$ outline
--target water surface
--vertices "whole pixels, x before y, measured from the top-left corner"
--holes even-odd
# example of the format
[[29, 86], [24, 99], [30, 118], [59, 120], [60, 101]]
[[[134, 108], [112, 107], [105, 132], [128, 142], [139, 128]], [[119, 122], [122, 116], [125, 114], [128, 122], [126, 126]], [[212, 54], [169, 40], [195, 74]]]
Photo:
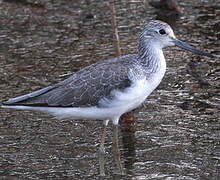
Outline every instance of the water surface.
[[[114, 169], [115, 165], [111, 151], [112, 126], [109, 126], [106, 142], [107, 157], [106, 170], [107, 178], [113, 179], [220, 179], [220, 130], [219, 119], [220, 99], [219, 95], [220, 79], [219, 58], [212, 59], [191, 54], [175, 47], [166, 49], [167, 73], [161, 84], [148, 99], [144, 107], [140, 108], [134, 114], [136, 121], [135, 125], [122, 126], [120, 136], [120, 149], [122, 153], [122, 159], [127, 175], [123, 177], [117, 176]], [[110, 14], [108, 1], [93, 0], [89, 1], [66, 1], [62, 0], [28, 1], [20, 1], [13, 3], [0, 1], [0, 100], [24, 94], [63, 80], [78, 70], [88, 65], [107, 58], [115, 57], [115, 52], [113, 44]], [[0, 179], [99, 179], [98, 151], [101, 123], [92, 121], [59, 121], [48, 115], [34, 112], [0, 109]], [[167, 17], [148, 5], [141, 2], [137, 3], [122, 0], [116, 4], [118, 28], [121, 42], [120, 43], [123, 54], [136, 53], [137, 38], [143, 24], [152, 19], [158, 19], [169, 20], [178, 38], [188, 42], [205, 50], [219, 55], [220, 21], [219, 3], [217, 1], [187, 0], [179, 4], [184, 8], [184, 15], [178, 18]]]

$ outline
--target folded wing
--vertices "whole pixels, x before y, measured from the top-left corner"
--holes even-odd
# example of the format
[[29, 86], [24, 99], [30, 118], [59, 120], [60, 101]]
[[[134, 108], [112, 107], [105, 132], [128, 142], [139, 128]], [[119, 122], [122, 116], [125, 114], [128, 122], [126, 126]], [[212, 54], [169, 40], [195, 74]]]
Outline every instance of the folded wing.
[[82, 107], [97, 106], [102, 98], [111, 96], [111, 90], [118, 89], [122, 90], [125, 88], [130, 86], [130, 81], [128, 75], [130, 64], [126, 61], [120, 61], [120, 66], [118, 61], [106, 61], [94, 64], [83, 69], [64, 81], [59, 83], [25, 95], [10, 99], [2, 104], [7, 105], [18, 105], [35, 106], [58, 107]]

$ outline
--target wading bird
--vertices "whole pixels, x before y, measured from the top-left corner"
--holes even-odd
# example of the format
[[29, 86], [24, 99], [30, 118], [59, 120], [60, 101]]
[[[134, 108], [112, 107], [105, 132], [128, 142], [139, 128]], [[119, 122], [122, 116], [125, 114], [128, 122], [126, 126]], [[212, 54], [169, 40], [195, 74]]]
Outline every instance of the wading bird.
[[[112, 121], [114, 128], [113, 144], [117, 150], [118, 144], [118, 127], [119, 119], [123, 114], [132, 110], [140, 106], [145, 100], [160, 83], [166, 71], [166, 63], [162, 49], [166, 47], [175, 45], [179, 47], [199, 55], [213, 57], [211, 54], [198, 50], [184, 42], [181, 41], [176, 38], [171, 27], [163, 22], [154, 20], [145, 25], [139, 39], [138, 46], [138, 54], [132, 54], [106, 60], [96, 63], [84, 68], [65, 80], [61, 82], [31, 93], [4, 101], [2, 107], [5, 108], [12, 108], [24, 110], [30, 110], [46, 112], [51, 114], [60, 119], [77, 119], [102, 120], [104, 124], [104, 130], [102, 134], [99, 152], [103, 155], [104, 149], [104, 143], [106, 131], [106, 127], [109, 121]], [[119, 152], [116, 150], [117, 165], [120, 171], [123, 172], [120, 162]], [[101, 175], [104, 175], [103, 163], [103, 158], [100, 158], [100, 171]]]

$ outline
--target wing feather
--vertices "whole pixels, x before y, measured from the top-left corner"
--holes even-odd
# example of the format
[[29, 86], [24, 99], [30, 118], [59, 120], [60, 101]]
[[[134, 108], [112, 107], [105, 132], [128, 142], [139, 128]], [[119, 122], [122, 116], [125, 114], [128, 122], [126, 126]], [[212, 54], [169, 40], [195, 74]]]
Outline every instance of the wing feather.
[[21, 96], [8, 100], [2, 104], [9, 105], [17, 105], [38, 106], [42, 106], [71, 107], [82, 107], [97, 106], [102, 98], [110, 96], [112, 90], [117, 89], [123, 89], [130, 86], [130, 81], [128, 75], [131, 64], [127, 60], [121, 61], [123, 60], [117, 61], [117, 59], [112, 61], [105, 61], [98, 63], [94, 64], [83, 69], [64, 81], [59, 83], [31, 93], [26, 95]]

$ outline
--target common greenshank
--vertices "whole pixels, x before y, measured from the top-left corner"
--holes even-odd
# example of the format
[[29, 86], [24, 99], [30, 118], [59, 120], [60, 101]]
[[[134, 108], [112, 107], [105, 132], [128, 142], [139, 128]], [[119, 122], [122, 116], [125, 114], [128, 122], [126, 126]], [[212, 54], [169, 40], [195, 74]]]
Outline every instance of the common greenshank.
[[[144, 26], [138, 42], [138, 54], [132, 54], [106, 60], [93, 64], [79, 71], [64, 81], [25, 95], [16, 97], [3, 102], [2, 108], [11, 108], [25, 110], [32, 110], [46, 112], [51, 114], [60, 119], [78, 119], [101, 120], [104, 122], [104, 130], [101, 138], [100, 151], [101, 155], [104, 151], [104, 144], [107, 125], [110, 119], [114, 126], [114, 133], [113, 144], [118, 147], [118, 126], [120, 116], [134, 109], [141, 105], [145, 100], [159, 84], [164, 76], [166, 69], [166, 63], [162, 49], [166, 47], [175, 45], [179, 47], [197, 54], [212, 57], [212, 55], [197, 49], [177, 39], [174, 34], [172, 29], [168, 24], [161, 21], [153, 20]], [[100, 173], [104, 176], [103, 161], [101, 157]], [[116, 164], [122, 173], [122, 167], [120, 163]], [[118, 154], [117, 159], [119, 160], [120, 156]]]

